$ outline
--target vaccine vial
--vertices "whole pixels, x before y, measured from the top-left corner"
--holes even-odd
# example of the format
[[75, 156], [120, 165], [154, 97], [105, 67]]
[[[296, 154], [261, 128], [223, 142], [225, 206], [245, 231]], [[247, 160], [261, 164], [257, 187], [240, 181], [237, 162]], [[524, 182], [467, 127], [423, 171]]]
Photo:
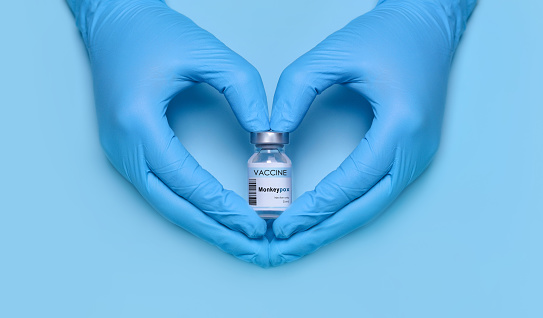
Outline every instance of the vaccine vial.
[[248, 198], [249, 204], [263, 219], [275, 219], [291, 204], [292, 200], [292, 166], [291, 161], [284, 153], [284, 145], [289, 143], [289, 133], [267, 131], [261, 132], [251, 133], [250, 142], [255, 145], [255, 152], [248, 161]]

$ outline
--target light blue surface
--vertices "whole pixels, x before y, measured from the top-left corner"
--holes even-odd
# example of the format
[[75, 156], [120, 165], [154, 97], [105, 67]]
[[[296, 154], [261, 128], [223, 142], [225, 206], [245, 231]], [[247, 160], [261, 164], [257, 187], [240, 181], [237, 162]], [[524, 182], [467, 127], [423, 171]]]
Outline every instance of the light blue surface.
[[[525, 0], [522, 5], [502, 0], [481, 0], [470, 21], [454, 62], [441, 147], [432, 165], [378, 221], [294, 263], [277, 268], [263, 269], [240, 261], [167, 222], [110, 166], [99, 145], [88, 60], [72, 17], [64, 1], [8, 1], [0, 11], [0, 76], [1, 98], [0, 128], [3, 174], [0, 189], [0, 317], [112, 317], [278, 317], [302, 316], [433, 317], [542, 317], [543, 251], [543, 170], [542, 79], [543, 69], [542, 2]], [[169, 2], [171, 6], [187, 15], [254, 64], [261, 73], [270, 103], [281, 69], [332, 32], [375, 5], [373, 1], [280, 1], [265, 3], [246, 1]], [[246, 134], [238, 124], [222, 96], [209, 87], [197, 86], [176, 97], [170, 118], [171, 124], [193, 156], [227, 187], [246, 197], [246, 161], [253, 151]], [[294, 165], [294, 196], [310, 189], [353, 150], [369, 125], [371, 114], [360, 97], [338, 86], [320, 96], [293, 137], [287, 152]]]

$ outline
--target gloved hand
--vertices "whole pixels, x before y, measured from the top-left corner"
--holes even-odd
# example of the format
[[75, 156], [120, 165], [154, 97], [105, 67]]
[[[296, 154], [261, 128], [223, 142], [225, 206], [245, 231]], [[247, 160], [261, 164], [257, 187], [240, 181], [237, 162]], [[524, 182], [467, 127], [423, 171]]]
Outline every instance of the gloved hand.
[[196, 83], [206, 82], [224, 94], [242, 127], [249, 131], [263, 131], [269, 129], [266, 98], [260, 75], [253, 66], [209, 33], [159, 0], [68, 0], [89, 54], [94, 82], [95, 98], [101, 143], [109, 159], [118, 171], [135, 186], [150, 204], [166, 218], [197, 236], [242, 259], [265, 267], [269, 265], [268, 242], [264, 237], [267, 225], [239, 195], [226, 189], [209, 173], [201, 167], [182, 145], [169, 126], [165, 114], [169, 101], [182, 90]]
[[354, 20], [342, 29], [336, 32], [287, 67], [281, 76], [275, 94], [270, 125], [273, 130], [291, 132], [297, 128], [317, 94], [334, 84], [340, 84], [352, 88], [366, 98], [372, 106], [374, 118], [370, 129], [357, 147], [339, 167], [324, 178], [313, 191], [303, 193], [272, 225], [277, 239], [270, 244], [271, 265], [277, 265], [295, 260], [335, 240], [372, 220], [392, 202], [400, 193], [424, 171], [438, 148], [448, 79], [452, 59], [468, 18], [477, 0], [381, 0], [373, 10]]

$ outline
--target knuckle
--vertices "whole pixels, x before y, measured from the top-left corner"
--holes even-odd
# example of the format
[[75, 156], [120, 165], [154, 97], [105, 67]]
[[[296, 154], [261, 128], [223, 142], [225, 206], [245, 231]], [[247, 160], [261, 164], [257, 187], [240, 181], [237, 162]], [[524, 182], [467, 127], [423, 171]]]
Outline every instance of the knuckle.
[[243, 62], [237, 67], [235, 71], [232, 72], [233, 81], [234, 85], [243, 86], [252, 84], [256, 81], [260, 81], [260, 75], [257, 69], [247, 61], [243, 60]]
[[431, 125], [431, 118], [424, 112], [413, 110], [413, 107], [401, 106], [395, 112], [397, 122], [395, 124], [401, 131], [406, 137], [412, 138], [419, 137], [424, 134], [428, 131]]
[[115, 133], [123, 135], [133, 135], [143, 133], [145, 130], [141, 128], [150, 117], [147, 108], [138, 98], [134, 98], [129, 102], [111, 107], [111, 110], [107, 116], [108, 123]]
[[291, 64], [282, 72], [280, 80], [287, 85], [298, 86], [302, 86], [306, 84], [309, 76], [309, 72], [302, 67], [300, 62], [296, 61]]
[[99, 105], [98, 109], [99, 115], [99, 141], [106, 154], [109, 154], [119, 150], [118, 147], [132, 141], [142, 141], [149, 130], [141, 128], [150, 125], [146, 122], [151, 118], [142, 102], [134, 101], [127, 103], [126, 102], [107, 105]]
[[439, 122], [427, 112], [405, 112], [400, 117], [400, 123], [397, 123], [400, 128], [400, 138], [418, 145], [419, 149], [424, 149], [424, 152], [428, 154], [431, 159], [439, 148], [441, 135]]

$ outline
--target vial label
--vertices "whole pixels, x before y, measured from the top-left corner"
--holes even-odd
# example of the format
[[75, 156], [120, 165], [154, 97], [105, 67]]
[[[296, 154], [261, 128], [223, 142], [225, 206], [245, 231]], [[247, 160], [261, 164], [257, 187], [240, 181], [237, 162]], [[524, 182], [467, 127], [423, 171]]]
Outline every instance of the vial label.
[[257, 211], [283, 211], [291, 204], [291, 189], [292, 185], [291, 176], [291, 167], [286, 165], [280, 166], [272, 166], [255, 163], [248, 166], [249, 186], [249, 205]]

